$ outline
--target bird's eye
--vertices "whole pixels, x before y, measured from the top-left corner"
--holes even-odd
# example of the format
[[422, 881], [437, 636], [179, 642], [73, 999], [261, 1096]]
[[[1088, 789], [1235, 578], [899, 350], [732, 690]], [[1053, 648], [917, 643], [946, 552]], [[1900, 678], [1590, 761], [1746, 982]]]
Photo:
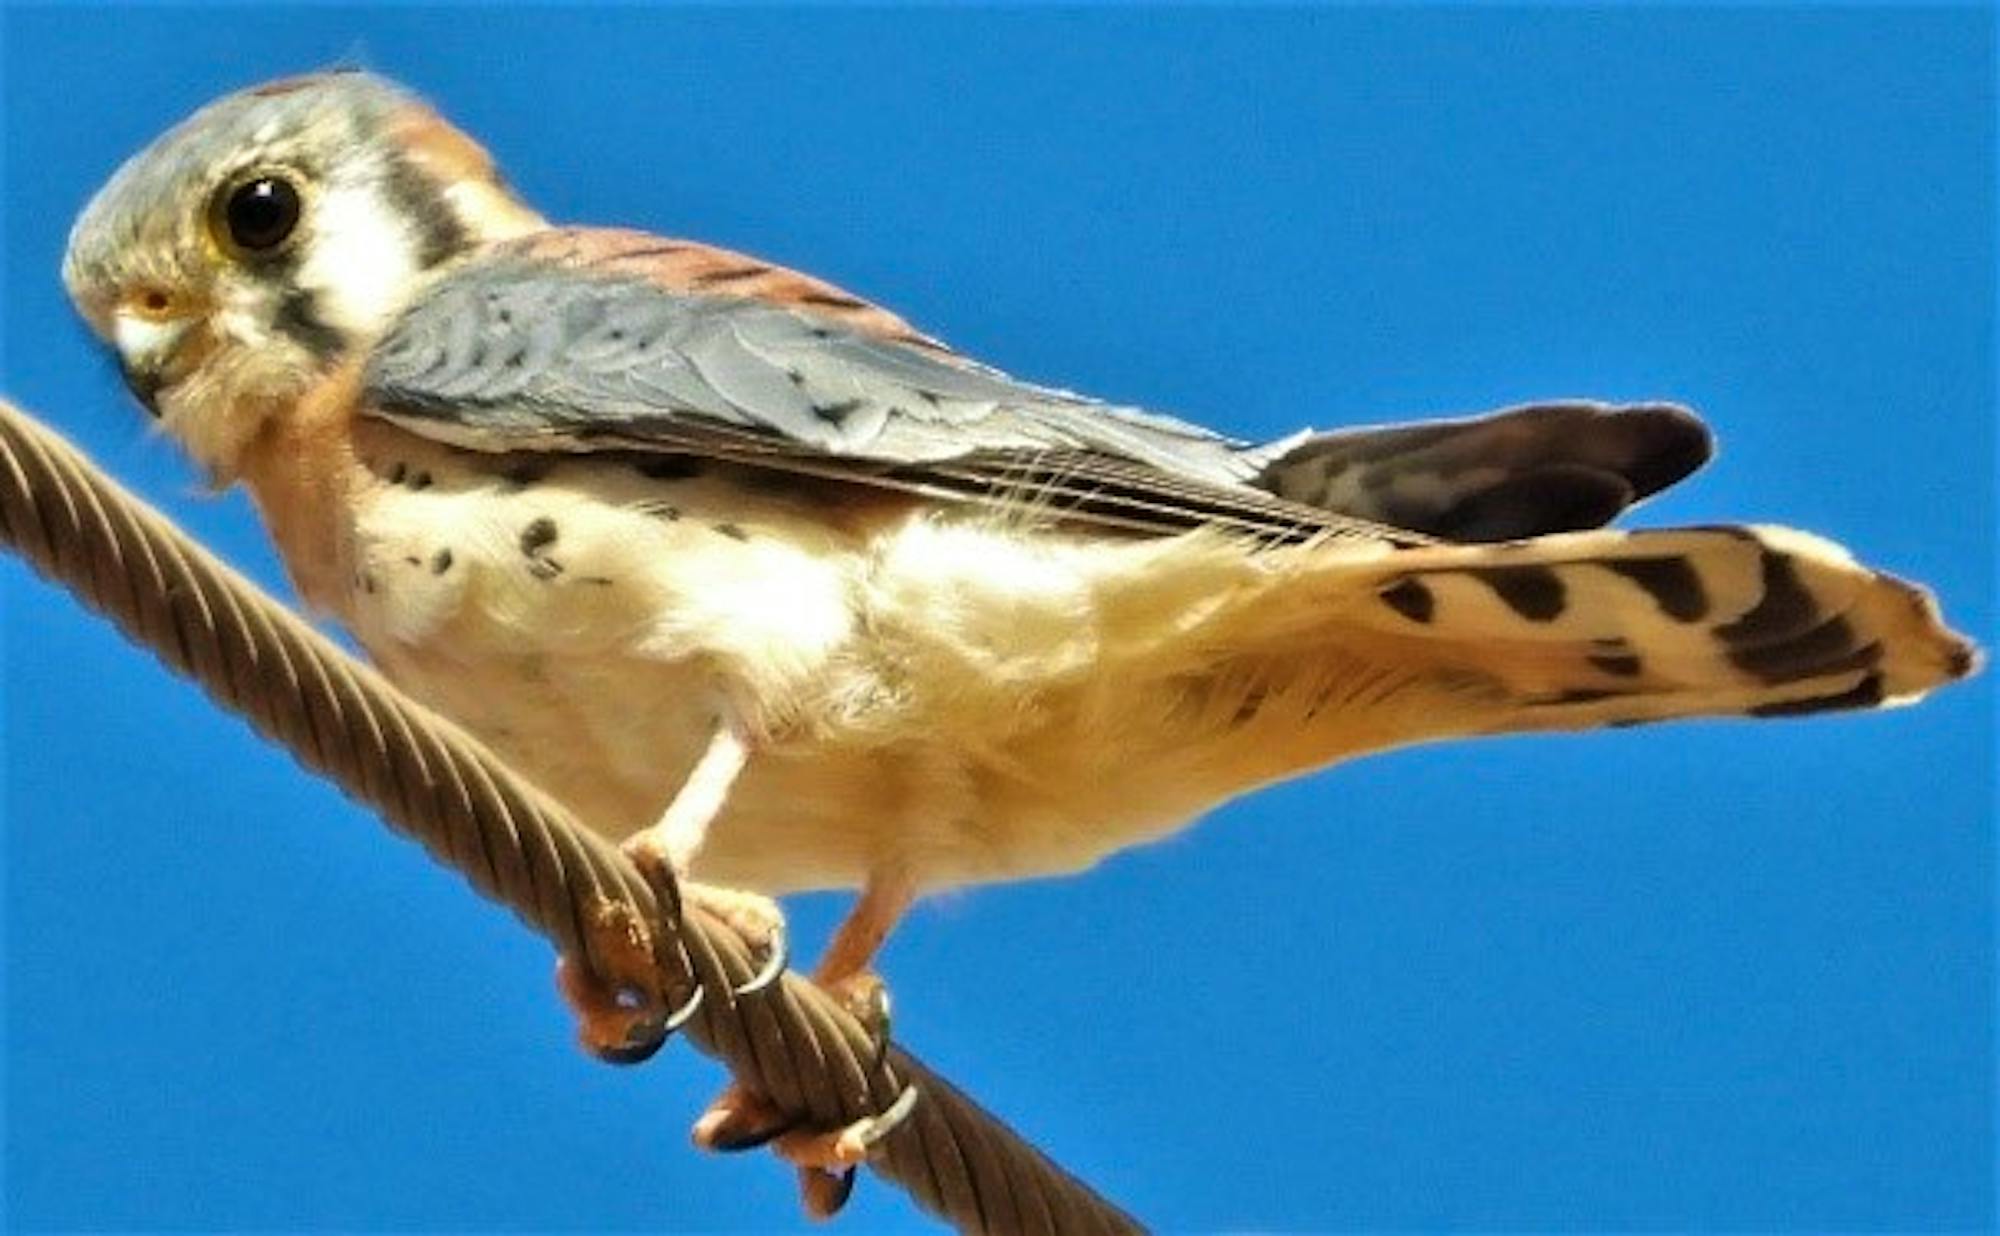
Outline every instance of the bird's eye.
[[217, 222], [230, 245], [245, 254], [264, 255], [277, 250], [291, 237], [301, 217], [302, 205], [299, 192], [289, 179], [279, 175], [265, 174], [239, 183], [227, 190], [219, 203]]

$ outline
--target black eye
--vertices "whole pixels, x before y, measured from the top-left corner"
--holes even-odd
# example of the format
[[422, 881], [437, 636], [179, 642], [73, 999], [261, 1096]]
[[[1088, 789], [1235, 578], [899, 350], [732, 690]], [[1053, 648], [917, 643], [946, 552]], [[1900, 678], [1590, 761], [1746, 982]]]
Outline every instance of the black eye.
[[279, 247], [291, 236], [301, 216], [301, 201], [297, 190], [288, 180], [278, 176], [261, 176], [240, 184], [230, 192], [223, 206], [223, 220], [230, 242], [248, 253], [267, 253]]

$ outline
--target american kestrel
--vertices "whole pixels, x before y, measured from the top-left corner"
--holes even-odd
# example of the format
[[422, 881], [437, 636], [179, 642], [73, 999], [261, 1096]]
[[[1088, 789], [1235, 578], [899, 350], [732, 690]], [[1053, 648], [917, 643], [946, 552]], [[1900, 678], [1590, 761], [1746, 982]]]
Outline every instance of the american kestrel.
[[[482, 148], [400, 87], [360, 72], [278, 80], [213, 102], [126, 163], [75, 224], [63, 274], [78, 308], [115, 348], [135, 393], [218, 482], [247, 485], [306, 604], [341, 621], [391, 679], [464, 725], [647, 867], [703, 881], [691, 891], [777, 949], [773, 894], [832, 886], [862, 890], [815, 976], [880, 1014], [870, 958], [914, 897], [953, 886], [1069, 872], [1176, 829], [1234, 795], [1362, 753], [1439, 737], [1629, 725], [1695, 715], [1793, 716], [1906, 702], [1973, 670], [1976, 653], [1943, 625], [1929, 596], [1799, 531], [1742, 525], [1616, 532], [1602, 525], [1705, 462], [1710, 438], [1690, 412], [1669, 404], [1546, 403], [1460, 420], [1239, 442], [1189, 423], [1019, 381], [967, 358], [883, 309], [809, 276], [691, 241], [551, 224], [514, 196]], [[695, 1126], [703, 1146], [776, 1145], [805, 1171], [810, 1205], [830, 1211], [880, 1126], [787, 1133], [759, 1097], [732, 1087]], [[626, 1059], [657, 1045], [662, 1020], [566, 966], [562, 980], [594, 1051]]]

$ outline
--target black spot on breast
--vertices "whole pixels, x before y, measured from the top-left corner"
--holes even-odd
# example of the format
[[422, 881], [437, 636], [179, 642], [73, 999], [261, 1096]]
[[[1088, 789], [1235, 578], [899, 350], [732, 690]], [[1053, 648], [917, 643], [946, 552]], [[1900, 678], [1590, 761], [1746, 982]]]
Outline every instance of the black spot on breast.
[[1505, 604], [1522, 618], [1537, 622], [1551, 621], [1563, 612], [1566, 602], [1564, 584], [1554, 570], [1540, 566], [1515, 566], [1471, 569], [1467, 573], [1489, 586]]
[[1680, 622], [1694, 622], [1707, 614], [1709, 603], [1698, 574], [1685, 559], [1677, 557], [1612, 559], [1601, 564], [1607, 569], [1632, 581], [1649, 594], [1663, 613]]
[[1411, 621], [1428, 624], [1432, 619], [1435, 608], [1435, 598], [1427, 586], [1412, 578], [1405, 578], [1379, 594], [1382, 601]]
[[409, 488], [415, 491], [419, 491], [429, 488], [433, 482], [432, 474], [426, 471], [420, 471], [413, 474], [409, 481]]
[[1730, 645], [1760, 644], [1794, 635], [1812, 622], [1819, 612], [1818, 604], [1800, 582], [1792, 556], [1767, 549], [1762, 555], [1762, 577], [1763, 593], [1757, 605], [1733, 622], [1714, 628], [1715, 637]]
[[388, 474], [388, 479], [391, 484], [400, 485], [405, 481], [408, 470], [406, 464], [399, 461], [392, 466]]
[[728, 538], [739, 541], [746, 541], [750, 538], [748, 532], [739, 525], [725, 522], [713, 524], [714, 531]]
[[544, 479], [553, 471], [554, 465], [550, 460], [529, 456], [509, 460], [500, 471], [501, 478], [511, 488], [520, 489], [539, 482]]
[[682, 512], [678, 507], [664, 502], [642, 502], [635, 507], [643, 514], [667, 522], [674, 522], [681, 518]]
[[543, 581], [552, 580], [563, 573], [564, 567], [559, 561], [544, 557], [533, 557], [529, 559], [527, 569], [532, 576]]
[[1747, 710], [1748, 715], [1760, 718], [1795, 717], [1822, 713], [1876, 707], [1885, 699], [1881, 674], [1870, 672], [1852, 688], [1843, 692], [1756, 705]]
[[430, 570], [433, 575], [442, 575], [450, 569], [454, 560], [452, 552], [449, 548], [440, 548], [432, 557], [430, 563]]
[[556, 542], [559, 534], [558, 527], [553, 519], [545, 516], [533, 520], [523, 528], [519, 538], [519, 546], [524, 555], [535, 555]]

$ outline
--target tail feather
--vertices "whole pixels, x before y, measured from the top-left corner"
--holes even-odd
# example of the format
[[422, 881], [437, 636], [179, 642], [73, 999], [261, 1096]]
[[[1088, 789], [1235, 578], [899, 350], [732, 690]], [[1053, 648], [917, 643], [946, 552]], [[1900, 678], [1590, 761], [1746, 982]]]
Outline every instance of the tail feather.
[[1486, 683], [1505, 704], [1476, 726], [1483, 732], [1591, 728], [1697, 715], [1792, 716], [1903, 703], [1973, 671], [1978, 657], [1968, 642], [1945, 627], [1928, 592], [1859, 565], [1840, 547], [1803, 533], [1775, 527], [1713, 527], [1674, 530], [1567, 534], [1496, 546], [1419, 547], [1375, 561], [1358, 584], [1365, 601], [1345, 607], [1354, 621], [1397, 646], [1401, 656]]
[[[1245, 552], [1240, 540], [1213, 533], [1135, 542], [1116, 549], [1091, 591], [1090, 623], [1059, 665], [1075, 693], [1019, 709], [1022, 717], [1073, 719], [1031, 761], [1040, 770], [1067, 769], [1066, 787], [1093, 780], [1074, 764], [1112, 750], [1150, 771], [1142, 794], [1128, 781], [1111, 781], [1089, 816], [1154, 822], [1182, 818], [1253, 787], [1372, 751], [1452, 737], [1621, 726], [1692, 716], [1784, 717], [1898, 704], [1975, 671], [1977, 653], [1944, 625], [1928, 593], [1858, 564], [1835, 544], [1771, 526], [1655, 530], [1598, 530], [1486, 545], [1319, 542]], [[1068, 630], [1079, 607], [1065, 593], [1050, 628]], [[955, 676], [968, 689], [1010, 680], [998, 672]]]
[[1333, 432], [1286, 442], [1253, 482], [1286, 499], [1451, 540], [1487, 542], [1599, 527], [1632, 504], [1684, 478], [1707, 461], [1713, 449], [1707, 428], [1684, 407], [1662, 403], [1616, 406], [1589, 401], [1527, 405], [1479, 418]]

